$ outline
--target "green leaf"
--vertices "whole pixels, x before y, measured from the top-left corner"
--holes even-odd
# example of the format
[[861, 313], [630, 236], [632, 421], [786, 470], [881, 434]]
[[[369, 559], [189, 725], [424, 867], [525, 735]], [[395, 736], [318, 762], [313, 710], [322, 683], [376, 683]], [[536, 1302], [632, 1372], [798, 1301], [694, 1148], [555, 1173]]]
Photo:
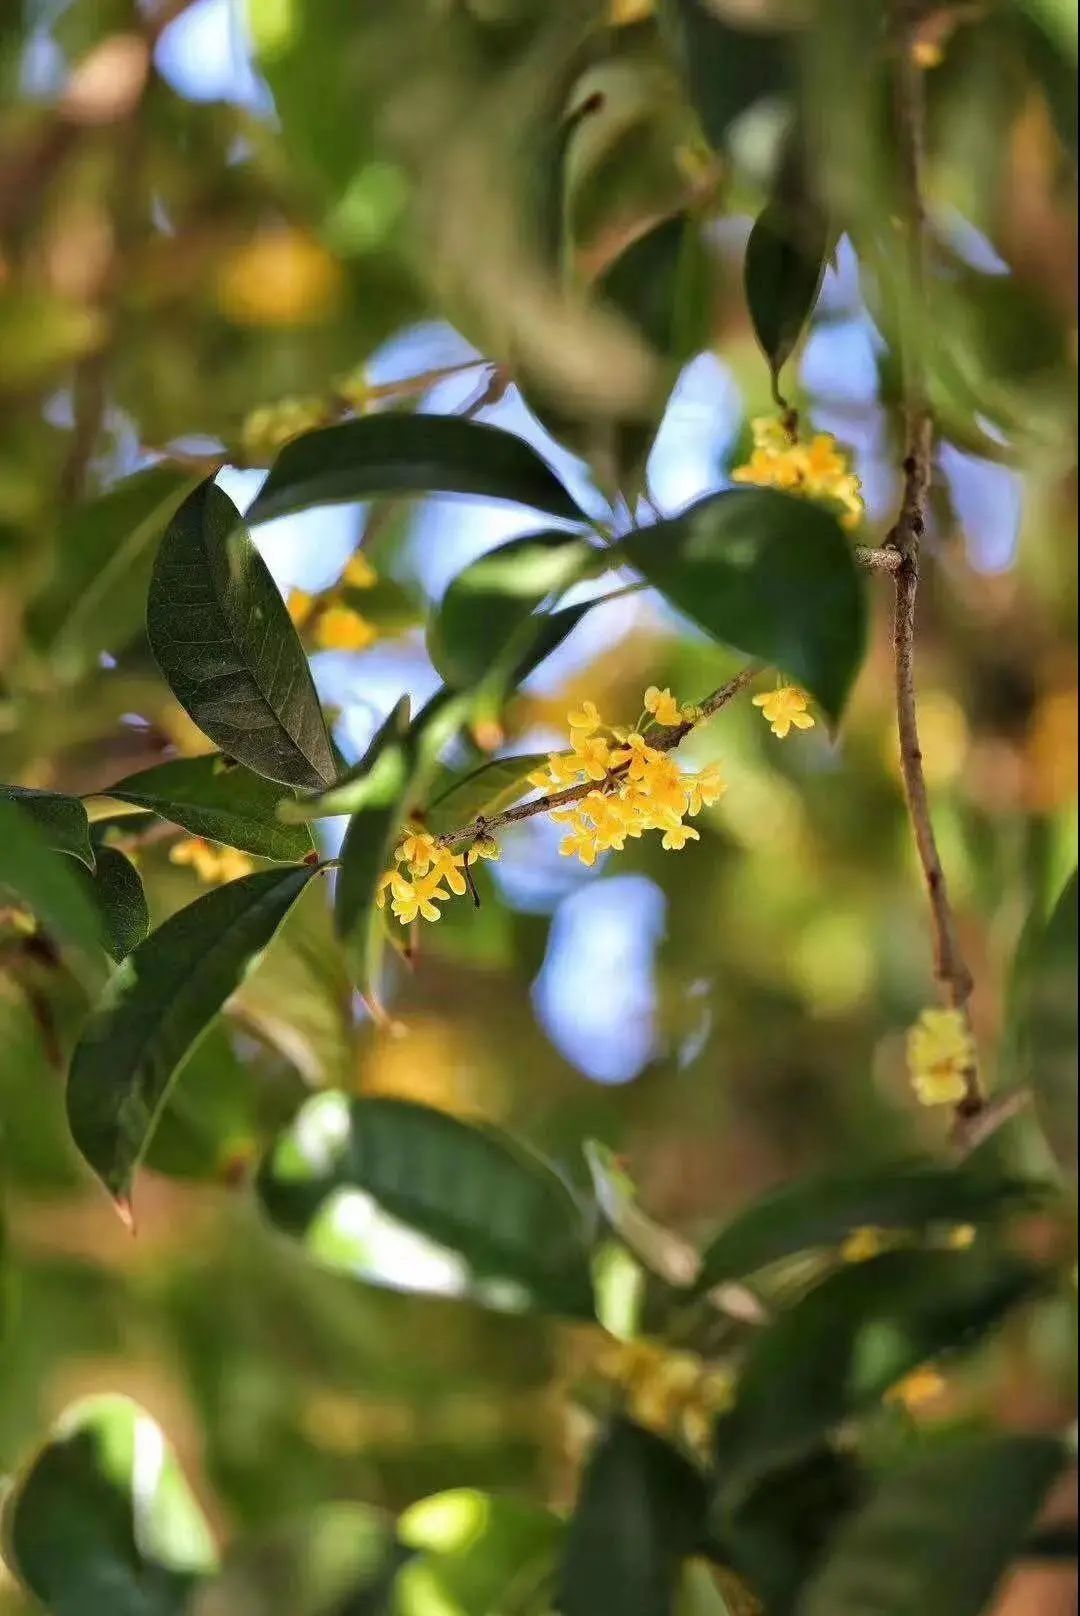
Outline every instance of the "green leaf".
[[289, 824], [304, 823], [320, 818], [355, 813], [366, 804], [373, 792], [376, 799], [380, 790], [380, 777], [375, 774], [377, 763], [393, 742], [402, 740], [407, 733], [409, 725], [410, 701], [408, 696], [402, 696], [374, 734], [362, 758], [340, 776], [336, 783], [326, 791], [296, 800], [279, 801], [277, 811], [279, 819]]
[[547, 764], [549, 753], [528, 753], [509, 757], [491, 759], [468, 772], [455, 774], [451, 769], [442, 771], [433, 785], [424, 813], [424, 824], [434, 835], [441, 835], [480, 816], [489, 817], [506, 809], [534, 789], [528, 780], [528, 774]]
[[85, 1027], [72, 1061], [67, 1092], [67, 1118], [76, 1146], [124, 1212], [128, 1211], [133, 1175], [153, 1133], [177, 1068], [250, 968], [314, 873], [312, 867], [262, 872], [230, 882], [176, 913], [131, 954], [117, 970]]
[[1061, 1444], [1047, 1436], [994, 1434], [968, 1438], [930, 1452], [885, 1475], [867, 1506], [842, 1528], [824, 1567], [812, 1580], [797, 1608], [801, 1616], [976, 1616], [988, 1608], [997, 1585], [1022, 1546], [1025, 1533], [1065, 1460]]
[[816, 305], [835, 233], [827, 217], [808, 193], [795, 197], [788, 186], [787, 192], [772, 199], [755, 221], [747, 245], [744, 270], [746, 296], [755, 335], [769, 363], [774, 381], [792, 352]]
[[1077, 1106], [1077, 876], [1075, 870], [1046, 920], [1038, 912], [1030, 919], [1020, 942], [1012, 986], [1008, 1045], [1019, 1081], [1030, 1086], [1041, 1125], [1056, 1158], [1067, 1171], [1076, 1172]]
[[307, 1231], [320, 1213], [330, 1221], [341, 1191], [361, 1191], [375, 1202], [385, 1218], [364, 1228], [354, 1248], [347, 1243], [341, 1253], [350, 1268], [393, 1285], [401, 1268], [397, 1259], [387, 1272], [380, 1266], [378, 1242], [384, 1231], [402, 1225], [465, 1264], [454, 1285], [492, 1305], [527, 1306], [576, 1317], [592, 1316], [588, 1241], [582, 1211], [562, 1180], [547, 1164], [493, 1128], [474, 1126], [428, 1106], [386, 1098], [347, 1102], [343, 1095], [322, 1095], [313, 1100], [273, 1149], [259, 1173], [258, 1192], [270, 1218], [295, 1234]]
[[835, 517], [819, 504], [769, 489], [733, 490], [703, 499], [677, 518], [629, 533], [620, 550], [669, 601], [717, 640], [773, 666], [805, 686], [814, 694], [832, 721], [838, 721], [863, 654], [866, 634], [865, 599], [852, 552]]
[[288, 785], [319, 788], [335, 778], [333, 753], [307, 662], [285, 606], [233, 503], [209, 480], [190, 494], [170, 523], [157, 554], [147, 604], [147, 630], [152, 651], [171, 689], [194, 722], [228, 754], [259, 774]]
[[387, 414], [369, 416], [299, 436], [283, 447], [248, 514], [248, 521], [257, 523], [316, 505], [364, 500], [377, 495], [415, 495], [455, 493], [516, 502], [571, 521], [587, 520], [549, 466], [520, 437], [495, 427], [452, 416]]
[[735, 20], [728, 22], [708, 0], [661, 0], [660, 17], [675, 59], [681, 68], [706, 135], [716, 150], [724, 150], [732, 124], [759, 101], [784, 101], [796, 81], [796, 58], [789, 39], [779, 28], [756, 31]]
[[514, 651], [516, 641], [541, 603], [579, 579], [597, 553], [578, 536], [550, 530], [516, 538], [487, 552], [460, 572], [451, 582], [430, 623], [427, 648], [436, 667], [447, 683], [466, 688], [478, 684], [499, 660], [501, 654]]
[[713, 313], [713, 274], [709, 254], [702, 235], [702, 222], [695, 214], [681, 213], [663, 220], [635, 240], [621, 253], [597, 284], [597, 292], [632, 322], [660, 355], [679, 365], [685, 364], [708, 344]]
[[90, 840], [87, 812], [81, 800], [64, 794], [5, 784], [0, 786], [0, 802], [13, 802], [32, 822], [45, 845], [54, 851], [68, 853], [93, 871], [96, 856]]
[[197, 479], [167, 467], [154, 467], [128, 477], [100, 497], [71, 511], [59, 534], [54, 575], [41, 596], [30, 606], [29, 630], [61, 678], [74, 679], [91, 666], [102, 651], [121, 652], [142, 625], [154, 554], [162, 532]]
[[528, 1503], [467, 1488], [458, 1488], [422, 1499], [407, 1508], [398, 1520], [398, 1540], [415, 1555], [397, 1576], [397, 1602], [403, 1610], [453, 1611], [454, 1616], [492, 1616], [492, 1612], [522, 1613], [547, 1611], [557, 1551], [565, 1531], [564, 1523], [550, 1511]]
[[905, 1162], [863, 1170], [804, 1178], [756, 1201], [726, 1227], [706, 1248], [696, 1288], [699, 1292], [752, 1273], [786, 1257], [816, 1248], [838, 1246], [857, 1228], [869, 1226], [889, 1231], [922, 1233], [936, 1225], [968, 1223], [1001, 1217], [1038, 1201], [1040, 1192], [1034, 1184], [958, 1168], [941, 1168], [931, 1163]]
[[4, 1502], [2, 1526], [5, 1551], [22, 1580], [51, 1616], [181, 1616], [196, 1585], [214, 1568], [215, 1554], [209, 1528], [159, 1427], [144, 1411], [122, 1396], [99, 1396], [71, 1406]]
[[76, 868], [63, 854], [54, 851], [23, 809], [0, 796], [0, 888], [5, 888], [27, 905], [44, 927], [62, 940], [69, 941], [92, 959], [101, 947], [101, 930], [97, 911], [79, 881]]
[[589, 1461], [569, 1531], [562, 1569], [560, 1610], [563, 1616], [596, 1616], [600, 1612], [629, 1616], [670, 1616], [683, 1560], [694, 1552], [704, 1535], [705, 1487], [698, 1470], [660, 1438], [630, 1422], [619, 1419], [602, 1436]]
[[173, 760], [123, 779], [101, 794], [148, 810], [196, 835], [245, 851], [255, 856], [282, 862], [299, 862], [312, 852], [313, 842], [309, 831], [292, 824], [283, 824], [277, 812], [283, 796], [280, 787], [220, 754]]
[[95, 872], [78, 869], [78, 875], [99, 915], [103, 946], [114, 961], [120, 962], [147, 937], [150, 920], [148, 906], [140, 877], [130, 860], [117, 849], [106, 845], [99, 848]]
[[1042, 1281], [1038, 1271], [1015, 1259], [969, 1251], [894, 1251], [834, 1272], [753, 1338], [739, 1375], [736, 1406], [717, 1425], [717, 1450], [723, 1472], [741, 1487], [767, 1469], [799, 1456], [839, 1423], [879, 1403], [887, 1389], [930, 1358], [970, 1345], [996, 1326], [1015, 1307], [1035, 1294]]

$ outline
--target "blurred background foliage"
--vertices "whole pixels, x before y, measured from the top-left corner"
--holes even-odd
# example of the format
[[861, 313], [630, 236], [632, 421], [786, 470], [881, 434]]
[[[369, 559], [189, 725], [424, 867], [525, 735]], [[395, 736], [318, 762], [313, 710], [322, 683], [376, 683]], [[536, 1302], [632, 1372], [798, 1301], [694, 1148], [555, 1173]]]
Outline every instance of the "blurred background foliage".
[[[770, 393], [741, 290], [742, 249], [793, 138], [823, 199], [879, 244], [894, 230], [892, 152], [882, 134], [881, 7], [826, 0], [456, 0], [164, 0], [23, 0], [0, 8], [0, 773], [17, 784], [84, 794], [164, 758], [208, 749], [152, 667], [141, 618], [160, 527], [208, 463], [244, 506], [281, 440], [353, 409], [468, 410], [536, 442], [586, 502], [617, 486], [666, 514], [724, 483]], [[355, 1245], [325, 1229], [314, 1255], [267, 1229], [248, 1189], [251, 1165], [314, 1090], [409, 1098], [500, 1122], [585, 1180], [582, 1140], [600, 1139], [629, 1161], [644, 1206], [684, 1235], [702, 1236], [755, 1194], [804, 1170], [939, 1145], [944, 1124], [909, 1105], [902, 1034], [933, 992], [922, 895], [903, 810], [891, 706], [887, 591], [872, 580], [873, 640], [839, 741], [819, 728], [779, 745], [746, 701], [686, 748], [722, 760], [731, 788], [678, 860], [641, 841], [589, 873], [558, 859], [550, 826], [524, 825], [482, 883], [483, 907], [450, 906], [393, 1005], [407, 1035], [380, 1038], [354, 1002], [313, 887], [184, 1072], [144, 1172], [134, 1242], [78, 1162], [64, 1126], [62, 1073], [85, 1003], [81, 986], [0, 916], [0, 1171], [7, 1221], [0, 1356], [0, 1472], [14, 1470], [72, 1400], [99, 1392], [133, 1397], [165, 1430], [219, 1542], [304, 1531], [360, 1545], [358, 1502], [394, 1511], [442, 1488], [478, 1486], [566, 1505], [581, 1452], [582, 1420], [564, 1395], [583, 1349], [573, 1330], [424, 1296], [423, 1254], [390, 1251], [357, 1283]], [[1075, 10], [1063, 0], [955, 0], [924, 11], [934, 306], [921, 330], [940, 427], [922, 605], [919, 694], [934, 815], [977, 988], [973, 1010], [989, 1073], [1009, 1079], [1005, 985], [1026, 915], [1051, 903], [1076, 856]], [[457, 499], [336, 507], [267, 524], [258, 542], [282, 590], [326, 588], [362, 537], [381, 582], [355, 600], [378, 634], [363, 651], [314, 650], [314, 676], [349, 761], [404, 690], [420, 701], [436, 684], [419, 625], [462, 564], [536, 521], [490, 502]], [[851, 446], [879, 543], [897, 498], [896, 288], [869, 274], [844, 235], [786, 389], [811, 423]], [[631, 721], [648, 682], [697, 700], [736, 666], [652, 596], [628, 595], [592, 614], [510, 703], [497, 744], [515, 752], [557, 745], [566, 709], [586, 696]], [[1027, 1316], [950, 1383], [933, 1417], [962, 1424], [995, 1407], [1010, 1425], [1056, 1428], [1068, 1409], [1073, 1323], [1058, 1301]], [[156, 921], [201, 891], [197, 874], [126, 822]], [[1046, 1139], [1030, 1120], [1013, 1126], [999, 1148], [1016, 1164], [1047, 1173], [1073, 1125], [1060, 1107]], [[1072, 1609], [1069, 1579], [1047, 1572], [1017, 1584], [1009, 1612]], [[1071, 1231], [1049, 1218], [1031, 1236], [1066, 1260]], [[3, 1616], [27, 1609], [13, 1584], [0, 1583]], [[234, 1597], [205, 1616], [255, 1598], [241, 1566]]]

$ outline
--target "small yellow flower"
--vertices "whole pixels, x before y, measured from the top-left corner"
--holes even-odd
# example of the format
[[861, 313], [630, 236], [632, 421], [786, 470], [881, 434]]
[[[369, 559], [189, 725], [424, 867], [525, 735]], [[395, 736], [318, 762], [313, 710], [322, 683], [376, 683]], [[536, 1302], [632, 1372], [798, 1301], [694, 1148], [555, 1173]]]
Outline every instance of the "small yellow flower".
[[679, 725], [683, 719], [682, 711], [670, 690], [666, 687], [662, 690], [655, 686], [650, 686], [645, 691], [643, 701], [644, 709], [653, 716], [659, 724], [670, 727]]
[[731, 470], [732, 482], [780, 489], [795, 495], [834, 501], [843, 507], [842, 525], [849, 528], [859, 525], [864, 513], [861, 485], [856, 475], [849, 470], [847, 460], [830, 434], [817, 434], [807, 443], [800, 442], [792, 425], [782, 419], [758, 418], [751, 422], [754, 446], [748, 462]]
[[377, 630], [358, 613], [344, 606], [332, 606], [319, 617], [316, 627], [316, 639], [320, 649], [359, 652], [377, 639]]
[[727, 787], [716, 764], [710, 764], [696, 774], [686, 778], [686, 812], [695, 817], [702, 809], [713, 806], [723, 795]]
[[862, 1226], [852, 1231], [846, 1238], [840, 1248], [840, 1257], [843, 1262], [851, 1264], [859, 1263], [872, 1259], [888, 1249], [890, 1239], [886, 1231], [873, 1226]]
[[601, 717], [597, 707], [591, 700], [585, 700], [580, 708], [567, 713], [567, 721], [571, 729], [581, 731], [584, 735], [588, 736], [601, 727]]
[[771, 692], [753, 697], [753, 705], [760, 707], [774, 734], [779, 738], [786, 738], [792, 726], [802, 731], [814, 727], [815, 720], [807, 710], [808, 697], [800, 688], [785, 685]]
[[627, 765], [627, 777], [634, 781], [642, 781], [647, 778], [650, 766], [661, 758], [662, 754], [648, 744], [643, 736], [635, 732], [628, 735], [626, 747], [613, 753], [610, 761], [615, 768]]
[[467, 890], [467, 882], [463, 874], [465, 861], [464, 856], [456, 853], [445, 847], [437, 847], [432, 860], [432, 872], [436, 880], [444, 880], [453, 895], [462, 896]]
[[572, 735], [571, 740], [576, 761], [576, 772], [594, 781], [604, 781], [611, 766], [611, 753], [607, 742], [602, 736], [591, 736], [579, 731]]
[[224, 884], [252, 873], [254, 869], [253, 861], [243, 852], [227, 847], [216, 848], [202, 838], [186, 838], [173, 845], [169, 852], [170, 863], [190, 866], [204, 884]]
[[692, 827], [680, 824], [667, 829], [663, 834], [661, 845], [664, 850], [681, 850], [688, 840], [700, 840], [699, 832]]
[[373, 587], [378, 581], [378, 575], [368, 558], [359, 549], [349, 559], [342, 575], [342, 582], [351, 588], [366, 589]]
[[480, 837], [472, 844], [468, 850], [466, 861], [470, 866], [481, 859], [491, 861], [498, 861], [501, 857], [501, 850], [497, 842], [492, 837]]
[[965, 1250], [970, 1248], [975, 1242], [978, 1232], [973, 1224], [959, 1224], [954, 1226], [949, 1230], [945, 1240], [946, 1248], [952, 1250]]
[[410, 828], [405, 834], [396, 851], [396, 858], [400, 861], [406, 863], [414, 874], [425, 874], [430, 867], [438, 851], [435, 839], [431, 834], [418, 828]]
[[902, 1405], [911, 1412], [941, 1396], [946, 1389], [947, 1384], [943, 1376], [931, 1365], [923, 1365], [913, 1371], [889, 1388], [884, 1397], [885, 1403]]
[[303, 590], [296, 589], [290, 590], [287, 600], [287, 610], [292, 623], [298, 628], [302, 628], [310, 619], [317, 603], [317, 597]]
[[967, 1075], [975, 1061], [975, 1044], [964, 1015], [956, 1009], [925, 1009], [908, 1034], [907, 1047], [908, 1067], [917, 1098], [924, 1105], [955, 1104], [964, 1098], [967, 1086]]
[[440, 913], [436, 905], [438, 901], [445, 901], [449, 895], [438, 886], [438, 874], [433, 873], [426, 876], [417, 877], [414, 882], [403, 878], [392, 887], [391, 910], [402, 924], [410, 924], [419, 916], [433, 922], [440, 918]]

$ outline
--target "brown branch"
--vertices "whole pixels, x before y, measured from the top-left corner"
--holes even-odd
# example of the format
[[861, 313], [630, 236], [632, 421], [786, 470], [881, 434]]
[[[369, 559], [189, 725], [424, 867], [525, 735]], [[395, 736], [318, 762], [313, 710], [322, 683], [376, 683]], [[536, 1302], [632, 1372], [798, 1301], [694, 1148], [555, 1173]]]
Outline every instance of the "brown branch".
[[[439, 845], [449, 847], [474, 842], [505, 828], [581, 800], [594, 791], [604, 792], [621, 782], [625, 769], [624, 765], [609, 773], [603, 781], [586, 780], [567, 787], [560, 791], [529, 800], [489, 817], [480, 816], [465, 825], [438, 838]], [[760, 665], [754, 663], [705, 699], [698, 707], [694, 717], [678, 725], [666, 728], [654, 738], [650, 734], [649, 743], [658, 752], [672, 751], [694, 729], [724, 707], [750, 683], [762, 670]]]
[[[898, 26], [895, 107], [904, 213], [904, 277], [901, 294], [900, 350], [905, 421], [905, 451], [901, 508], [887, 545], [900, 557], [895, 568], [894, 649], [895, 691], [902, 774], [908, 812], [928, 894], [933, 936], [935, 974], [947, 1003], [969, 1022], [968, 1004], [973, 984], [960, 945], [933, 827], [918, 732], [914, 670], [914, 646], [920, 554], [931, 475], [933, 424], [927, 404], [918, 320], [926, 311], [926, 225], [922, 180], [925, 113], [923, 76], [913, 50], [920, 8], [910, 0], [894, 0]], [[965, 1071], [965, 1092], [957, 1106], [957, 1123], [980, 1115], [986, 1102], [975, 1062]]]
[[859, 545], [855, 547], [854, 553], [857, 564], [868, 570], [880, 570], [895, 574], [901, 566], [902, 558], [900, 551], [891, 545], [878, 548]]
[[1004, 1090], [983, 1101], [977, 1109], [958, 1110], [950, 1138], [952, 1149], [960, 1160], [964, 1160], [1009, 1121], [1026, 1109], [1032, 1098], [1030, 1090], [1025, 1087]]

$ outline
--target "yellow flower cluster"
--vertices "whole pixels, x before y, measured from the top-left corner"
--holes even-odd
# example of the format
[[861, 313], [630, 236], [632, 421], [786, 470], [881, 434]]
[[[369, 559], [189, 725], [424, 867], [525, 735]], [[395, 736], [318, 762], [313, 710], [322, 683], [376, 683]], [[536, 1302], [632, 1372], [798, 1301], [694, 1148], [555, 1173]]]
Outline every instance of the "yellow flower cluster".
[[716, 764], [695, 773], [683, 773], [668, 747], [651, 746], [645, 735], [655, 727], [672, 729], [693, 721], [697, 710], [681, 708], [669, 690], [651, 686], [644, 694], [645, 733], [640, 725], [631, 731], [604, 725], [596, 705], [589, 701], [567, 716], [571, 732], [571, 751], [549, 755], [547, 766], [529, 775], [530, 783], [549, 793], [595, 781], [596, 787], [578, 801], [551, 810], [551, 819], [568, 827], [559, 852], [591, 866], [601, 851], [624, 849], [627, 837], [637, 838], [650, 829], [662, 832], [662, 848], [674, 851], [699, 838], [697, 831], [683, 822], [686, 815], [693, 816], [718, 801], [726, 788]]
[[481, 858], [496, 860], [500, 851], [493, 841], [483, 838], [474, 843], [465, 855], [456, 853], [420, 827], [409, 828], [395, 852], [395, 865], [381, 876], [377, 888], [376, 905], [384, 909], [389, 898], [391, 913], [405, 926], [420, 918], [436, 922], [440, 917], [438, 903], [447, 901], [451, 895], [462, 896], [469, 888], [465, 869]]
[[974, 1039], [964, 1015], [957, 1009], [925, 1009], [908, 1033], [907, 1046], [908, 1067], [917, 1098], [924, 1106], [955, 1104], [964, 1098], [967, 1088], [967, 1074], [973, 1066], [976, 1056]]
[[947, 1383], [938, 1370], [927, 1363], [915, 1369], [896, 1383], [885, 1393], [884, 1400], [887, 1404], [903, 1406], [911, 1414], [926, 1404], [937, 1400], [947, 1388]]
[[326, 401], [317, 397], [294, 397], [256, 408], [245, 418], [241, 432], [241, 445], [245, 463], [256, 466], [268, 464], [285, 444], [299, 436], [329, 423], [333, 417]]
[[860, 482], [830, 434], [817, 434], [807, 443], [799, 441], [796, 429], [787, 420], [761, 416], [751, 422], [754, 447], [748, 462], [732, 471], [732, 481], [776, 488], [794, 494], [833, 501], [843, 508], [842, 524], [848, 528], [857, 527], [865, 513]]
[[786, 738], [792, 727], [801, 730], [807, 730], [814, 727], [815, 719], [807, 710], [808, 698], [805, 692], [794, 686], [782, 686], [770, 692], [752, 697], [753, 705], [760, 708], [774, 735], [781, 739]]
[[174, 844], [169, 853], [170, 863], [191, 866], [201, 881], [210, 885], [223, 884], [252, 873], [255, 867], [252, 860], [247, 854], [232, 848], [215, 846], [203, 839], [194, 837], [184, 839]]
[[671, 1350], [657, 1343], [644, 1340], [625, 1342], [612, 1340], [604, 1344], [593, 1365], [600, 1377], [621, 1390], [628, 1415], [640, 1424], [663, 1436], [678, 1436], [695, 1448], [708, 1449], [714, 1418], [730, 1409], [734, 1400], [735, 1378], [730, 1368], [710, 1365], [691, 1352]]
[[323, 650], [361, 651], [378, 639], [378, 629], [361, 614], [342, 600], [340, 592], [343, 587], [360, 590], [373, 587], [378, 581], [377, 573], [365, 555], [357, 550], [347, 564], [338, 585], [319, 594], [312, 594], [302, 590], [290, 590], [287, 603], [290, 618], [298, 629], [311, 628], [315, 645]]

